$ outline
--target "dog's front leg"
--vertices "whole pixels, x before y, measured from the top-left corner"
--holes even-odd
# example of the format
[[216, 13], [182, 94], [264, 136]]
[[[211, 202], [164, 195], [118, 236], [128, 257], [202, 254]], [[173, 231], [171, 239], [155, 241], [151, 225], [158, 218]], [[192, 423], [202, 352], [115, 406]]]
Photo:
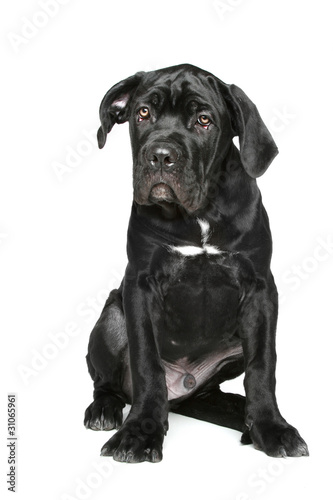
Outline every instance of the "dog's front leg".
[[275, 337], [278, 309], [278, 300], [276, 288], [272, 276], [269, 282], [258, 281], [245, 300], [240, 318], [241, 332], [245, 362], [245, 376], [244, 383], [246, 394], [246, 416], [245, 423], [249, 430], [242, 436], [242, 443], [253, 442], [255, 447], [264, 451], [267, 455], [275, 457], [296, 456], [308, 455], [307, 445], [301, 437], [296, 429], [287, 423], [280, 413], [278, 407], [275, 394], [275, 374], [276, 362]]
[[128, 339], [132, 385], [132, 407], [126, 420], [119, 430], [104, 446], [101, 451], [102, 455], [112, 456], [115, 460], [125, 462], [140, 462], [144, 461], [157, 462], [162, 459], [162, 443], [168, 427], [168, 404], [165, 374], [154, 335], [150, 307], [153, 299], [145, 277], [141, 277], [140, 280], [125, 278], [123, 302]]

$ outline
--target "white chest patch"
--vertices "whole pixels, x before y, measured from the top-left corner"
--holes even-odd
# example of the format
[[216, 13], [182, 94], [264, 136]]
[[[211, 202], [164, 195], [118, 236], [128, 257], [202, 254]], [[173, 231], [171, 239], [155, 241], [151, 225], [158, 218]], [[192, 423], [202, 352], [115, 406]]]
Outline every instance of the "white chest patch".
[[210, 231], [210, 225], [206, 220], [197, 218], [197, 221], [200, 227], [201, 231], [201, 246], [177, 246], [169, 245], [168, 247], [171, 251], [179, 253], [184, 256], [195, 256], [205, 254], [215, 255], [223, 253], [218, 247], [208, 244], [209, 239], [211, 234]]

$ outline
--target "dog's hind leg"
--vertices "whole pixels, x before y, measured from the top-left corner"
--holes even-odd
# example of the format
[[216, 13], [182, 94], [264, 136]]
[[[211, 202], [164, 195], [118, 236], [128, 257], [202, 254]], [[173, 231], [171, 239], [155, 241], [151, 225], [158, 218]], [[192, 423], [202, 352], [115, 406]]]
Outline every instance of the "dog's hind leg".
[[240, 395], [228, 393], [223, 393], [218, 386], [179, 402], [170, 402], [170, 411], [179, 414], [219, 425], [243, 432], [245, 429], [245, 397]]
[[127, 337], [122, 306], [121, 288], [111, 292], [100, 317], [91, 334], [86, 358], [89, 372], [94, 382], [94, 400], [86, 410], [84, 420], [85, 427], [94, 430], [109, 430], [120, 427], [123, 419], [122, 410], [129, 398], [128, 394], [130, 390], [129, 382]]

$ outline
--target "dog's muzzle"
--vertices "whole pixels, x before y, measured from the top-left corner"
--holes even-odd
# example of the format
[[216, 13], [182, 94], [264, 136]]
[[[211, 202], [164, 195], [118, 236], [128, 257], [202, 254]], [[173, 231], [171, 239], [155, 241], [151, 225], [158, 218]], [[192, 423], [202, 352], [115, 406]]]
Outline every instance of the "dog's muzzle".
[[145, 152], [146, 163], [149, 167], [151, 178], [153, 181], [149, 195], [149, 201], [153, 203], [165, 202], [172, 203], [177, 202], [177, 196], [174, 190], [174, 185], [178, 162], [181, 157], [181, 153], [178, 148], [165, 142], [159, 142], [157, 143], [152, 143]]
[[202, 182], [200, 183], [197, 176], [196, 169], [193, 164], [198, 158], [193, 159], [186, 147], [182, 147], [179, 143], [175, 141], [158, 140], [155, 137], [154, 140], [142, 147], [141, 151], [133, 155], [138, 157], [139, 161], [134, 167], [134, 199], [138, 204], [147, 205], [156, 204], [169, 209], [176, 206], [180, 206], [185, 209], [189, 214], [201, 208], [203, 202]]

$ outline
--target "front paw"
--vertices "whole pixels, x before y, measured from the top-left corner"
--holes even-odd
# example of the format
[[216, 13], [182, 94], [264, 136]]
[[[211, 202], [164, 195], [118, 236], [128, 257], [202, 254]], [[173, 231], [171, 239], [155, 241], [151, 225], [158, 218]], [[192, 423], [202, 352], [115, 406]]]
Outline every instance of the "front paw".
[[114, 460], [122, 462], [135, 463], [146, 461], [151, 462], [158, 462], [162, 460], [162, 448], [165, 431], [163, 425], [154, 423], [154, 426], [146, 426], [138, 420], [133, 420], [125, 423], [113, 437], [102, 447], [101, 456], [113, 456]]
[[296, 429], [284, 421], [279, 423], [266, 421], [260, 422], [256, 422], [255, 420], [249, 424], [249, 429], [243, 435], [241, 440], [243, 444], [247, 444], [252, 441], [255, 447], [256, 448], [265, 452], [268, 456], [275, 457], [293, 457], [308, 456], [309, 453], [307, 445]]

